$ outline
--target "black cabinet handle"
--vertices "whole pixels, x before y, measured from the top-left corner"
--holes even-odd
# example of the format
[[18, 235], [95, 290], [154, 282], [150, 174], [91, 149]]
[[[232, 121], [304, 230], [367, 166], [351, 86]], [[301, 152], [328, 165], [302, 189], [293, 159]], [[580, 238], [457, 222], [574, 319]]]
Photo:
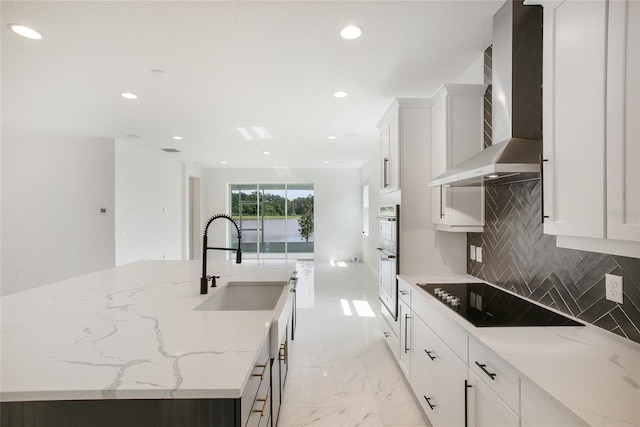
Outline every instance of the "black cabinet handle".
[[544, 224], [544, 220], [550, 216], [546, 215], [545, 216], [544, 205], [544, 162], [548, 162], [548, 159], [544, 159], [542, 154], [541, 153], [539, 158], [540, 164], [540, 173], [541, 205], [541, 218], [542, 224]]
[[399, 290], [399, 293], [404, 296], [405, 295], [409, 294], [408, 293], [408, 291], [403, 290]]
[[468, 383], [468, 379], [464, 381], [465, 385], [465, 408], [464, 412], [465, 416], [465, 421], [464, 423], [465, 427], [468, 427], [469, 424], [468, 419], [468, 389], [472, 387], [473, 386]]
[[495, 380], [496, 374], [494, 373], [489, 372], [486, 368], [486, 364], [481, 364], [477, 361], [475, 361], [475, 364], [482, 369], [483, 372], [487, 375], [493, 380]]
[[425, 349], [424, 351], [427, 355], [432, 361], [436, 359], [436, 357], [431, 355], [432, 351], [428, 351]]
[[424, 398], [429, 406], [431, 410], [435, 410], [433, 409], [437, 406], [432, 404], [431, 405], [430, 398], [427, 398], [426, 395], [423, 395]]

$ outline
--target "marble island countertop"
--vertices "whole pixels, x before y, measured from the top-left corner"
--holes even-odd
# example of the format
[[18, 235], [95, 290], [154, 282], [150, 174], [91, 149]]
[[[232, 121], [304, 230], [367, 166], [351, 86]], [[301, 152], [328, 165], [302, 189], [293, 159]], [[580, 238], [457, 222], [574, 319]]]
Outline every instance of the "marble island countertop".
[[431, 308], [460, 325], [473, 337], [488, 347], [519, 371], [522, 378], [528, 378], [588, 423], [595, 426], [640, 426], [640, 345], [591, 325], [581, 326], [543, 327], [476, 327], [454, 312], [417, 285], [417, 283], [462, 283], [470, 281], [485, 282], [472, 276], [463, 275], [448, 277], [409, 277], [400, 275], [400, 279], [407, 283], [421, 296], [427, 299]]
[[[208, 295], [200, 295], [201, 261], [141, 261], [1, 297], [1, 352], [0, 397], [2, 401], [110, 399], [207, 398], [238, 398], [255, 364], [258, 351], [267, 341], [274, 311], [194, 311], [195, 307], [217, 290], [211, 287]], [[221, 276], [217, 283], [219, 287], [230, 281], [287, 281], [295, 266], [295, 262], [246, 260], [241, 264], [220, 260], [208, 260], [208, 273]]]

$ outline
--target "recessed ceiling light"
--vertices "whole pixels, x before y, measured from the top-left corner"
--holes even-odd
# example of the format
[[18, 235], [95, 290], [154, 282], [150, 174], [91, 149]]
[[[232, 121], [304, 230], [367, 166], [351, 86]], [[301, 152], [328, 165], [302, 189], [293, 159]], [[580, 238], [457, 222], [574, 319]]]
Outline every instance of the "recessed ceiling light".
[[345, 39], [351, 40], [359, 38], [361, 36], [362, 32], [361, 28], [351, 25], [345, 27], [341, 30], [340, 35]]
[[172, 139], [177, 140], [181, 140], [184, 138], [180, 136], [173, 136]]
[[222, 164], [226, 164], [228, 162], [224, 161], [221, 161], [218, 163]]
[[23, 25], [17, 24], [9, 24], [10, 29], [21, 36], [34, 40], [38, 40], [42, 38], [42, 35], [37, 31], [29, 27]]
[[332, 135], [327, 137], [327, 138], [331, 140], [333, 140], [337, 139], [337, 137]]
[[129, 92], [123, 92], [119, 94], [126, 99], [136, 99], [138, 98], [137, 95], [134, 94]]
[[490, 174], [485, 177], [487, 178], [494, 179], [499, 177], [499, 175], [497, 174]]
[[333, 96], [337, 98], [343, 98], [348, 96], [348, 93], [344, 91], [337, 91], [333, 93]]
[[331, 162], [327, 160], [326, 160], [322, 163], [326, 164], [330, 164]]
[[266, 150], [262, 152], [264, 155], [269, 155], [270, 153], [270, 151], [266, 151]]

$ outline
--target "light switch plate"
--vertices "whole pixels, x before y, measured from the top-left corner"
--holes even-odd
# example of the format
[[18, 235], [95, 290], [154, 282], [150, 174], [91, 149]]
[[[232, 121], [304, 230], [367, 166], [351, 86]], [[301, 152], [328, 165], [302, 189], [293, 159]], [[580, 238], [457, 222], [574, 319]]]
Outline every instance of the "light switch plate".
[[624, 277], [610, 274], [606, 274], [605, 277], [606, 295], [606, 299], [613, 301], [622, 305], [623, 301], [623, 278]]
[[475, 257], [476, 261], [481, 263], [482, 261], [482, 247], [476, 247], [476, 252]]
[[476, 247], [474, 245], [470, 245], [470, 251], [469, 255], [471, 260], [475, 260], [476, 258]]

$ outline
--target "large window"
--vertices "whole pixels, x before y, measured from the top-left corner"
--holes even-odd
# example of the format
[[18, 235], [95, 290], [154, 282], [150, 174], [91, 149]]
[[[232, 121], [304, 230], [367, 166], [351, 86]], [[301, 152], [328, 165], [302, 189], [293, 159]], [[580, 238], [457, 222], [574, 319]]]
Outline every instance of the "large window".
[[230, 184], [230, 197], [231, 215], [239, 224], [242, 234], [242, 245], [243, 255], [248, 257], [277, 258], [283, 258], [293, 254], [299, 258], [312, 258], [314, 249], [314, 219], [313, 215], [314, 203], [314, 193], [313, 184]]

